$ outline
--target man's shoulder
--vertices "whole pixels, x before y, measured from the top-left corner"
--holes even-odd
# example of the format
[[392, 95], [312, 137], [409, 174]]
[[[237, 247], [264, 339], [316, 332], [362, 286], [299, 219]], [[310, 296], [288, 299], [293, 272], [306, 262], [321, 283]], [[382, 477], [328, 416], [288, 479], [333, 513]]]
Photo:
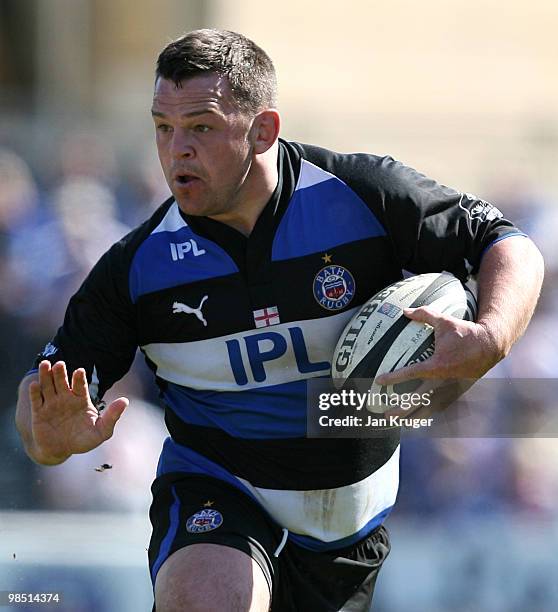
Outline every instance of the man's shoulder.
[[171, 196], [166, 200], [155, 210], [151, 216], [142, 222], [126, 234], [111, 247], [110, 252], [118, 253], [124, 255], [132, 256], [137, 249], [157, 228], [163, 221], [174, 202], [174, 198]]
[[284, 141], [285, 146], [295, 150], [301, 159], [340, 179], [350, 185], [371, 187], [376, 185], [382, 187], [387, 182], [394, 180], [397, 171], [405, 167], [390, 155], [379, 155], [365, 152], [345, 153], [334, 151], [320, 146], [293, 141]]
[[127, 270], [130, 266], [135, 254], [141, 246], [148, 238], [161, 224], [165, 218], [174, 201], [174, 197], [169, 197], [166, 201], [161, 204], [153, 213], [150, 217], [138, 225], [110, 247], [101, 258], [96, 267], [109, 268], [115, 273], [119, 272], [125, 274]]
[[169, 210], [174, 203], [174, 197], [171, 196], [166, 200], [153, 212], [151, 216], [138, 225], [122, 238], [119, 242], [122, 248], [128, 249], [140, 244], [159, 226], [167, 214]]

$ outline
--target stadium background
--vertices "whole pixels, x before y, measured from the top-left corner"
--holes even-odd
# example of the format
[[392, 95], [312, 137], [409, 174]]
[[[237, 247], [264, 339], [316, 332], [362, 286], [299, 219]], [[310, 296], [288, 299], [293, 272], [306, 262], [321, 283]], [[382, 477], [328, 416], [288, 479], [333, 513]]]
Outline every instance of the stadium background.
[[[22, 452], [13, 425], [15, 390], [20, 377], [59, 324], [67, 300], [99, 255], [164, 198], [167, 192], [156, 159], [149, 112], [155, 55], [168, 40], [190, 29], [211, 25], [241, 31], [263, 46], [275, 61], [279, 79], [283, 136], [340, 150], [388, 153], [443, 182], [477, 194], [495, 203], [534, 238], [546, 256], [547, 276], [542, 300], [529, 331], [493, 377], [557, 378], [558, 228], [558, 4], [553, 0], [522, 2], [495, 0], [393, 0], [389, 3], [284, 0], [280, 3], [173, 0], [0, 0], [0, 388], [3, 401], [0, 417], [0, 590], [63, 591], [68, 612], [149, 610], [150, 588], [146, 564], [148, 493], [163, 432], [161, 413], [142, 362], [109, 395], [126, 394], [134, 399], [110, 443], [53, 469], [33, 465]], [[394, 547], [377, 587], [376, 612], [545, 612], [558, 609], [558, 445], [555, 438], [528, 435], [510, 438], [496, 436], [446, 439], [413, 438], [403, 442], [402, 483], [398, 504], [389, 521]], [[557, 403], [540, 380], [536, 410], [550, 419]], [[485, 410], [504, 415], [510, 400], [496, 385]], [[110, 471], [94, 471], [103, 462], [114, 465]]]

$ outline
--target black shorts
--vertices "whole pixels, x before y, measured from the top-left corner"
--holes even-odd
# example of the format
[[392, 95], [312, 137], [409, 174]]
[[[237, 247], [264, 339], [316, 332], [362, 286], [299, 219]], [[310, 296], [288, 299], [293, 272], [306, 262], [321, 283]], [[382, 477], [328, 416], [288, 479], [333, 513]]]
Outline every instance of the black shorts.
[[348, 612], [371, 611], [372, 596], [378, 572], [390, 549], [388, 534], [384, 526], [379, 526], [366, 538], [347, 548], [317, 553], [298, 546], [287, 540], [281, 550], [284, 532], [257, 503], [241, 491], [221, 480], [203, 475], [168, 474], [156, 479], [152, 486], [153, 498], [150, 514], [153, 530], [149, 548], [149, 563], [153, 585], [158, 570], [167, 557], [180, 548], [196, 543], [213, 543], [227, 546], [246, 552], [260, 565], [268, 582], [271, 595], [271, 612], [330, 612], [342, 610]]

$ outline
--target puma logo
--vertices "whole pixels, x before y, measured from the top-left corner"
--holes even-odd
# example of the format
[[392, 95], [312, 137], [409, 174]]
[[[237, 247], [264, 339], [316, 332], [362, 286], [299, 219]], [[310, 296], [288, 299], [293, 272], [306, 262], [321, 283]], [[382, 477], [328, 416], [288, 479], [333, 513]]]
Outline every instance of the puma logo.
[[182, 303], [178, 302], [173, 303], [173, 314], [183, 312], [187, 314], [193, 314], [202, 322], [204, 326], [207, 326], [207, 322], [203, 316], [201, 309], [204, 303], [208, 298], [206, 294], [202, 299], [198, 307], [194, 308]]

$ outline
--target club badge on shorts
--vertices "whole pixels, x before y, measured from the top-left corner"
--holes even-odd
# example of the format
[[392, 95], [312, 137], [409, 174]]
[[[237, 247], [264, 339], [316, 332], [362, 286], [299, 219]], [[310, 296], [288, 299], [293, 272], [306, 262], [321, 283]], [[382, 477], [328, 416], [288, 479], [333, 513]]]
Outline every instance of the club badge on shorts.
[[324, 308], [328, 310], [340, 310], [349, 304], [355, 295], [355, 281], [353, 276], [347, 269], [342, 266], [336, 265], [330, 265], [321, 269], [314, 278], [313, 287], [313, 294], [318, 303]]
[[204, 533], [216, 529], [222, 525], [223, 521], [223, 516], [219, 511], [211, 509], [204, 508], [188, 518], [186, 522], [186, 530], [190, 533]]

